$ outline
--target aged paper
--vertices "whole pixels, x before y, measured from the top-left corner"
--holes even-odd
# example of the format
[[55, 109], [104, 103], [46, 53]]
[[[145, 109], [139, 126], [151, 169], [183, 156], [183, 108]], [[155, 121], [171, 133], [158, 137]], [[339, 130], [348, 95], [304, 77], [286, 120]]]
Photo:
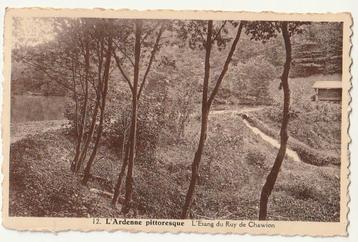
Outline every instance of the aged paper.
[[3, 120], [3, 219], [4, 226], [11, 229], [37, 231], [98, 230], [115, 231], [225, 233], [278, 235], [347, 236], [348, 214], [349, 157], [350, 67], [350, 41], [352, 20], [349, 13], [308, 14], [190, 11], [148, 11], [88, 9], [7, 9], [5, 18], [4, 49], [5, 69]]

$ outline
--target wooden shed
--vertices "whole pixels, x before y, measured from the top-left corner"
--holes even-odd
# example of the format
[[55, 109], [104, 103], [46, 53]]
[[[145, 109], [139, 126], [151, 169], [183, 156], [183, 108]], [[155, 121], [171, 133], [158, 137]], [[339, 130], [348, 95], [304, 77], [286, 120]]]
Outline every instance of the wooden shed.
[[313, 86], [315, 93], [314, 100], [317, 101], [334, 101], [338, 102], [342, 100], [342, 82], [340, 81], [316, 81]]

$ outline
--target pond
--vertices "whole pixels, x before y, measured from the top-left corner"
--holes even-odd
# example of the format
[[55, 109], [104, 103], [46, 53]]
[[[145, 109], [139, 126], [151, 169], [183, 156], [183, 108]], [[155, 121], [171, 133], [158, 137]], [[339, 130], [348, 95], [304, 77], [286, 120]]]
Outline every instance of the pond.
[[66, 97], [60, 96], [46, 96], [24, 95], [15, 95], [11, 97], [11, 123], [18, 123], [32, 121], [55, 120], [59, 120], [64, 119], [64, 113], [65, 109]]

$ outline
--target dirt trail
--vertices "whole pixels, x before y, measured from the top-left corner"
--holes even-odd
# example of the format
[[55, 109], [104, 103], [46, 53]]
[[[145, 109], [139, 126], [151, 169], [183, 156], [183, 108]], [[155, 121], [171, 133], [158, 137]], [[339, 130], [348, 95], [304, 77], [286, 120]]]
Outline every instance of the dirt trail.
[[[245, 114], [251, 112], [262, 110], [265, 107], [244, 107], [237, 110], [230, 109], [226, 110], [223, 110], [213, 111], [209, 114], [214, 115], [228, 114], [232, 115]], [[243, 119], [244, 124], [253, 132], [261, 137], [261, 139], [278, 149], [280, 146], [279, 141], [269, 136], [256, 127], [250, 125], [247, 121]], [[297, 153], [293, 150], [288, 147], [287, 146], [286, 155], [288, 156], [297, 162], [302, 162]]]
[[66, 127], [68, 124], [68, 120], [45, 120], [43, 121], [33, 121], [18, 123], [12, 123], [10, 126], [10, 140], [11, 144], [20, 140], [30, 135], [33, 135], [48, 132], [46, 131], [51, 131], [60, 129]]
[[263, 110], [266, 107], [259, 106], [257, 107], [238, 107], [236, 111], [236, 109], [230, 109], [218, 110], [214, 110], [210, 112], [210, 115], [230, 114], [233, 115], [238, 114], [242, 114], [257, 111]]

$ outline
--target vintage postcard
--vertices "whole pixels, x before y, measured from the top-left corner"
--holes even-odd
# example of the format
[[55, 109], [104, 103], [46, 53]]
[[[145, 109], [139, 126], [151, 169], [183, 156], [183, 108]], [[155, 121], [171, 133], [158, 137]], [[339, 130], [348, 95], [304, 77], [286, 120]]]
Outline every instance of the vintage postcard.
[[308, 14], [184, 11], [144, 11], [89, 9], [35, 9], [7, 9], [5, 19], [5, 74], [2, 129], [3, 139], [3, 226], [12, 229], [37, 231], [96, 230], [117, 231], [223, 233], [280, 235], [347, 236], [349, 193], [349, 148], [350, 56], [351, 17], [349, 13]]

